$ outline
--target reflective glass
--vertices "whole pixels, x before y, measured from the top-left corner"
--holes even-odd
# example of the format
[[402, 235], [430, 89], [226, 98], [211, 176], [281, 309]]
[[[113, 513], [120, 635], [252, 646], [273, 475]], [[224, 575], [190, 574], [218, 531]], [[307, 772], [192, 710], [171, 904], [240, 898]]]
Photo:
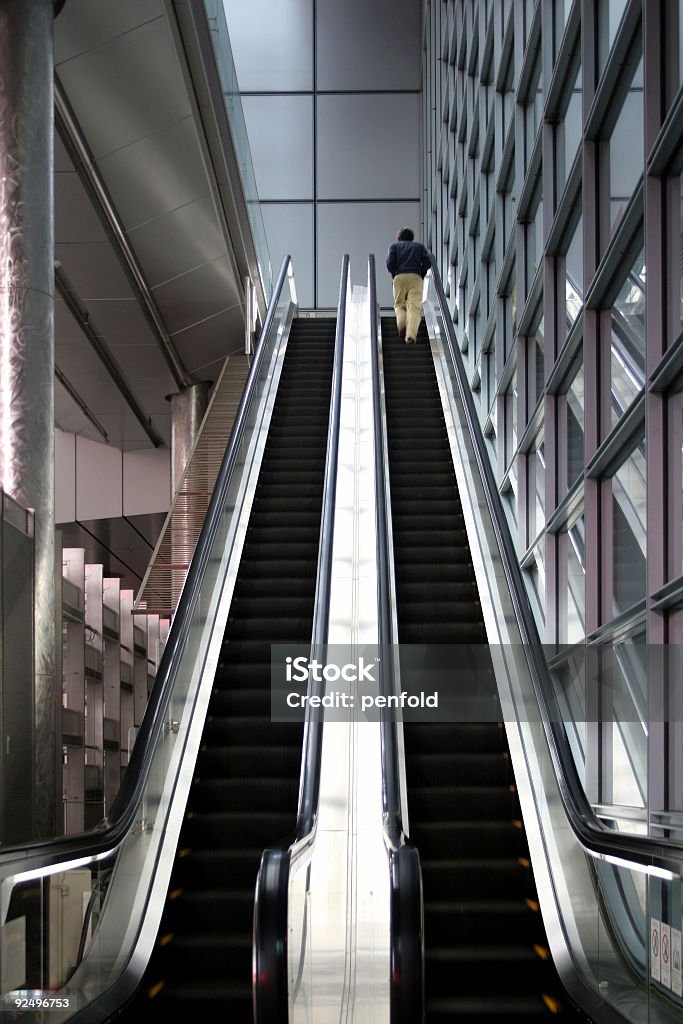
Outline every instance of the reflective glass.
[[560, 195], [565, 184], [580, 144], [582, 132], [582, 69], [580, 65], [569, 97], [563, 123], [557, 129], [559, 138], [557, 175], [558, 179], [558, 196]]
[[533, 335], [529, 340], [528, 357], [528, 378], [527, 382], [528, 400], [528, 417], [532, 414], [543, 392], [544, 384], [544, 320], [542, 316], [540, 321]]
[[530, 220], [526, 227], [527, 267], [528, 281], [532, 281], [540, 262], [543, 251], [543, 209], [540, 192], [537, 198], [537, 204]]
[[644, 440], [622, 464], [612, 478], [612, 512], [613, 516], [612, 531], [613, 553], [613, 614], [618, 614], [643, 598], [645, 594], [646, 580], [646, 476], [645, 445]]
[[515, 370], [504, 396], [504, 429], [505, 451], [505, 461], [506, 467], [510, 465], [517, 447], [517, 376]]
[[482, 392], [485, 396], [485, 402], [487, 413], [491, 413], [496, 391], [496, 364], [495, 333], [491, 339], [489, 346], [482, 359], [482, 373], [483, 377]]
[[559, 640], [561, 644], [573, 644], [578, 642], [585, 636], [585, 526], [583, 513], [558, 539], [559, 554], [561, 563], [559, 576], [561, 591], [560, 595]]
[[554, 57], [556, 58], [572, 5], [573, 0], [556, 0], [553, 4], [553, 11], [555, 19], [554, 46]]
[[509, 473], [508, 477], [509, 485], [507, 489], [504, 493], [505, 502], [505, 506], [508, 513], [513, 538], [517, 538], [517, 512], [518, 480], [517, 459], [515, 458], [509, 468]]
[[631, 268], [614, 302], [611, 313], [611, 360], [610, 373], [612, 424], [616, 424], [644, 387], [645, 369], [645, 269], [642, 250]]
[[539, 624], [542, 628], [545, 610], [545, 535], [543, 535], [534, 546], [531, 563], [526, 567], [525, 572], [526, 578], [530, 584], [538, 604], [538, 611], [541, 617]]
[[[609, 140], [610, 227], [613, 232], [624, 212], [633, 192], [643, 173], [644, 153], [643, 63], [641, 58]], [[609, 239], [604, 239], [603, 250]]]
[[567, 486], [570, 487], [583, 474], [584, 460], [584, 378], [583, 365], [579, 364], [566, 394], [566, 405], [567, 445], [566, 460]]
[[600, 75], [604, 69], [608, 59], [611, 48], [615, 40], [620, 22], [627, 5], [627, 0], [598, 0], [596, 11], [598, 20], [598, 62]]
[[524, 106], [525, 130], [525, 143], [524, 168], [525, 174], [528, 168], [536, 137], [542, 120], [543, 104], [543, 96], [541, 78], [541, 62], [539, 58], [536, 62], [531, 78], [527, 100]]
[[529, 543], [533, 542], [541, 532], [545, 524], [545, 475], [546, 467], [543, 437], [541, 435], [529, 457], [527, 471], [528, 475], [527, 480], [528, 486], [527, 509], [529, 520]]
[[604, 736], [605, 772], [602, 782], [601, 803], [605, 805], [613, 804], [617, 809], [615, 816], [619, 829], [629, 831], [646, 831], [646, 817], [626, 813], [618, 814], [618, 807], [645, 808], [647, 793], [647, 733], [645, 724], [647, 720], [647, 682], [645, 632], [641, 631], [615, 644], [604, 656], [601, 677], [603, 685], [601, 697]]
[[502, 225], [503, 231], [503, 248], [505, 252], [511, 239], [514, 226], [516, 214], [516, 191], [514, 183], [514, 176], [511, 170], [507, 183], [503, 186], [502, 207], [503, 221]]
[[505, 75], [504, 81], [501, 93], [502, 107], [502, 117], [504, 134], [506, 137], [509, 124], [511, 120], [514, 107], [514, 71], [513, 60], [510, 59]]
[[568, 331], [575, 321], [583, 305], [583, 221], [581, 216], [575, 228], [565, 258], [566, 270], [565, 297], [566, 303], [567, 329]]
[[503, 302], [504, 355], [505, 362], [508, 359], [513, 348], [516, 325], [517, 314], [516, 293], [516, 282], [514, 268], [504, 289]]

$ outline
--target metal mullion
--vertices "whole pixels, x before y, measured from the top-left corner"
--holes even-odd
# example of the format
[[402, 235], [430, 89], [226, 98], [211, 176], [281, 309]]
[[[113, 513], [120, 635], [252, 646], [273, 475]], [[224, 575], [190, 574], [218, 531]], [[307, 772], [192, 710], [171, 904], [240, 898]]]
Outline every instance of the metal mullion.
[[547, 380], [547, 390], [549, 394], [561, 393], [565, 391], [568, 380], [576, 366], [577, 356], [583, 345], [583, 328], [584, 312], [582, 309], [567, 334], [567, 339]]
[[576, 211], [577, 203], [580, 209], [582, 186], [582, 148], [579, 147], [563, 189], [562, 195], [558, 197], [556, 210], [551, 213], [552, 220], [547, 234], [546, 247], [549, 253], [561, 252], [571, 238], [571, 232], [579, 215]]
[[[542, 122], [535, 139], [526, 172], [522, 171], [521, 183], [517, 206], [517, 215], [520, 220], [526, 218], [529, 210], [535, 198], [535, 193], [539, 183], [539, 172], [542, 166], [543, 138], [543, 124]], [[525, 113], [522, 107], [523, 130], [525, 131], [524, 120]], [[523, 167], [523, 150], [522, 152], [522, 169]]]
[[[541, 396], [530, 412], [528, 420], [525, 415], [525, 428], [518, 436], [518, 453], [528, 455], [534, 443], [538, 438], [539, 433], [543, 430], [545, 436], [545, 407]], [[528, 336], [527, 338], [519, 338], [520, 351], [524, 350], [526, 359], [526, 351], [533, 338]], [[528, 400], [528, 390], [525, 373], [524, 392], [525, 406]], [[519, 384], [520, 376], [518, 365], [518, 394], [521, 393]], [[547, 468], [547, 453], [546, 455], [546, 470]]]
[[541, 45], [541, 2], [535, 5], [525, 51], [521, 56], [517, 88], [517, 102], [522, 104], [528, 102], [527, 92], [535, 70], [536, 60], [542, 60]]
[[647, 160], [647, 168], [649, 174], [662, 174], [668, 171], [678, 173], [683, 167], [683, 83], [675, 99], [670, 108]]
[[584, 304], [590, 308], [599, 308], [611, 305], [643, 244], [643, 222], [644, 186], [642, 181], [633, 194], [619, 225], [603, 254], [595, 271], [592, 282], [584, 296]]
[[[577, 69], [580, 64], [581, 38], [581, 8], [580, 0], [576, 0], [571, 9], [557, 56], [551, 68], [551, 73], [546, 94], [545, 115], [548, 119], [556, 120], [565, 115], [560, 113], [565, 105], [567, 93], [571, 93]], [[555, 7], [555, 0], [546, 0], [546, 20], [552, 20]]]
[[585, 137], [594, 140], [609, 135], [621, 109], [622, 102], [626, 94], [642, 51], [641, 0], [629, 0], [628, 4], [602, 74], [599, 81], [585, 120]]
[[597, 479], [612, 475], [620, 466], [624, 456], [633, 451], [638, 437], [644, 433], [646, 409], [646, 395], [642, 392], [639, 397], [635, 399], [628, 411], [623, 415], [616, 426], [603, 441], [586, 466], [586, 476], [591, 479]]
[[669, 447], [669, 471], [665, 489], [667, 519], [664, 523], [668, 541], [668, 563], [665, 567], [665, 576], [668, 581], [681, 575], [683, 567], [683, 550], [682, 525], [683, 521], [682, 466], [681, 454], [683, 442], [683, 399], [677, 394], [669, 396], [663, 400], [664, 422], [663, 426]]
[[539, 263], [530, 285], [524, 306], [518, 314], [518, 329], [520, 334], [526, 334], [530, 331], [533, 320], [535, 318], [538, 305], [542, 297], [544, 274], [544, 257], [542, 254]]
[[558, 503], [557, 507], [546, 523], [546, 532], [550, 534], [559, 533], [569, 529], [584, 511], [585, 507], [585, 494], [584, 477], [580, 476], [571, 486], [565, 495]]

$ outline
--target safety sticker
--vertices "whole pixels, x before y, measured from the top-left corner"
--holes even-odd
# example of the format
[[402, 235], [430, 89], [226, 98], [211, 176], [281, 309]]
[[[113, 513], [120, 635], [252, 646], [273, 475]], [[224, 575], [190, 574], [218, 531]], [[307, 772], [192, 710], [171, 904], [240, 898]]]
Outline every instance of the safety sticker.
[[652, 978], [657, 981], [661, 981], [661, 953], [660, 938], [661, 924], [658, 919], [651, 918], [650, 931], [650, 951], [651, 973]]

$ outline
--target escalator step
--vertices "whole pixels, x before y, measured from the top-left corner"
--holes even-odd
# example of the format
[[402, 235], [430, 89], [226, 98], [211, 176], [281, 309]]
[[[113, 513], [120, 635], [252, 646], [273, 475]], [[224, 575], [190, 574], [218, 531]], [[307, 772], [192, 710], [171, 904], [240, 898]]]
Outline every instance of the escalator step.
[[446, 814], [451, 821], [470, 819], [479, 813], [486, 818], [515, 817], [516, 803], [514, 793], [500, 786], [450, 786], [413, 787], [411, 791], [413, 800], [411, 821], [415, 827], [421, 822], [436, 818], [440, 814]]
[[[479, 755], [493, 754], [501, 757], [506, 749], [503, 729], [501, 725], [496, 723], [479, 723], [471, 722], [463, 723], [441, 722], [435, 723], [413, 725], [405, 737], [406, 749], [413, 753], [421, 752], [432, 754], [458, 754], [475, 753]], [[495, 689], [495, 681], [492, 676], [492, 689]]]
[[437, 784], [474, 785], [502, 785], [507, 787], [510, 783], [509, 761], [500, 754], [495, 754], [472, 752], [465, 753], [457, 752], [441, 753], [435, 752], [412, 752], [410, 746], [412, 729], [406, 729], [406, 748], [410, 761], [411, 774], [410, 783], [411, 788]]
[[488, 858], [484, 860], [477, 858], [466, 858], [450, 859], [440, 856], [434, 859], [422, 858], [424, 892], [426, 901], [451, 901], [469, 898], [488, 899], [495, 908], [503, 899], [509, 899], [511, 893], [519, 893], [522, 899], [530, 890], [530, 867], [526, 858]]
[[464, 899], [460, 901], [442, 899], [432, 902], [427, 901], [424, 908], [426, 927], [434, 944], [442, 947], [454, 943], [459, 939], [465, 944], [481, 945], [491, 940], [491, 936], [496, 936], [496, 941], [501, 944], [516, 944], [523, 942], [529, 946], [542, 945], [543, 933], [540, 911], [534, 908], [530, 901], [502, 899], [494, 903], [490, 900]]
[[491, 992], [491, 986], [487, 985], [483, 991], [475, 996], [427, 999], [427, 1016], [429, 1021], [457, 1021], [466, 1024], [502, 1024], [510, 1018], [520, 1021], [553, 1016], [556, 1011], [550, 1009], [543, 999], [543, 995], [531, 995], [512, 993], [497, 995]]
[[459, 820], [432, 818], [428, 823], [424, 821], [413, 822], [412, 837], [427, 859], [440, 855], [452, 859], [460, 857], [471, 858], [476, 856], [496, 858], [507, 856], [517, 858], [525, 854], [525, 841], [521, 828], [512, 821], [494, 819], [490, 821], [477, 817], [476, 820]]

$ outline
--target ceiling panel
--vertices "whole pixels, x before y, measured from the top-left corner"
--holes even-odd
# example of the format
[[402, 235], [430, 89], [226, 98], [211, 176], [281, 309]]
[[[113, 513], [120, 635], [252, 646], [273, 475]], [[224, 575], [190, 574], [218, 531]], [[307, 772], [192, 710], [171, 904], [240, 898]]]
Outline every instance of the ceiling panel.
[[138, 344], [134, 342], [130, 344], [121, 344], [112, 349], [112, 355], [125, 370], [126, 376], [130, 375], [135, 381], [146, 382], [153, 380], [160, 389], [166, 389], [166, 392], [177, 390], [175, 384], [159, 346]]
[[81, 300], [86, 303], [94, 299], [132, 299], [132, 291], [121, 265], [110, 244], [106, 243], [83, 243], [65, 244], [58, 242], [55, 246], [55, 256], [62, 264], [67, 276]]
[[67, 172], [74, 172], [73, 164], [63, 144], [59, 135], [55, 132], [54, 139], [54, 169], [56, 173]]
[[103, 442], [104, 438], [91, 422], [70, 394], [57, 378], [55, 382], [55, 424], [61, 430], [80, 435], [97, 442]]
[[121, 393], [114, 385], [107, 371], [94, 352], [74, 344], [62, 346], [56, 351], [56, 361], [62, 372], [92, 412], [99, 418], [104, 414], [113, 414], [124, 415], [130, 413], [130, 407]]
[[194, 123], [191, 116], [183, 120], [160, 130], [153, 135], [126, 146], [97, 162], [106, 184], [115, 200], [118, 212], [126, 229], [131, 229], [207, 195], [208, 191]]
[[165, 17], [159, 17], [57, 65], [57, 74], [69, 97], [76, 116], [88, 140], [89, 147], [96, 160], [191, 115], [191, 108], [183, 79], [179, 72], [174, 47]]
[[78, 54], [94, 48], [116, 36], [120, 36], [134, 28], [163, 14], [162, 0], [119, 0], [113, 5], [110, 0], [89, 0], [87, 5], [69, 0], [56, 20], [54, 33], [55, 61], [60, 63]]
[[224, 312], [211, 319], [196, 325], [174, 336], [174, 342], [185, 364], [191, 372], [198, 375], [202, 379], [215, 379], [226, 356], [231, 353], [243, 351], [244, 343], [244, 323], [241, 313], [237, 308]]
[[[154, 447], [139, 421], [127, 412], [121, 413], [102, 413], [97, 416], [108, 434], [110, 443], [120, 447], [123, 451], [136, 450], [148, 450]], [[169, 446], [171, 437], [170, 410], [165, 417], [160, 415], [154, 416], [152, 422], [155, 429]]]
[[170, 415], [171, 408], [168, 396], [175, 394], [179, 390], [173, 384], [173, 382], [162, 377], [137, 380], [135, 391], [136, 397], [146, 412], [150, 414], [155, 425], [160, 417]]
[[[120, 345], [140, 344], [157, 346], [157, 342], [144, 314], [134, 299], [127, 300], [95, 299], [91, 298], [88, 303], [94, 322], [109, 346], [114, 349]], [[65, 322], [64, 328], [72, 333], [76, 326], [63, 302], [56, 302], [56, 309], [62, 308]], [[57, 332], [62, 329], [58, 317]]]
[[154, 295], [170, 333], [174, 334], [241, 303], [241, 295], [237, 290], [230, 264], [227, 257], [223, 257], [155, 288]]
[[171, 280], [225, 254], [225, 241], [217, 224], [213, 200], [207, 196], [194, 202], [189, 203], [130, 231], [129, 237], [137, 255], [146, 268], [147, 280], [152, 287]]
[[62, 245], [76, 243], [107, 243], [107, 236], [77, 174], [73, 172], [60, 172], [55, 174], [55, 240]]

